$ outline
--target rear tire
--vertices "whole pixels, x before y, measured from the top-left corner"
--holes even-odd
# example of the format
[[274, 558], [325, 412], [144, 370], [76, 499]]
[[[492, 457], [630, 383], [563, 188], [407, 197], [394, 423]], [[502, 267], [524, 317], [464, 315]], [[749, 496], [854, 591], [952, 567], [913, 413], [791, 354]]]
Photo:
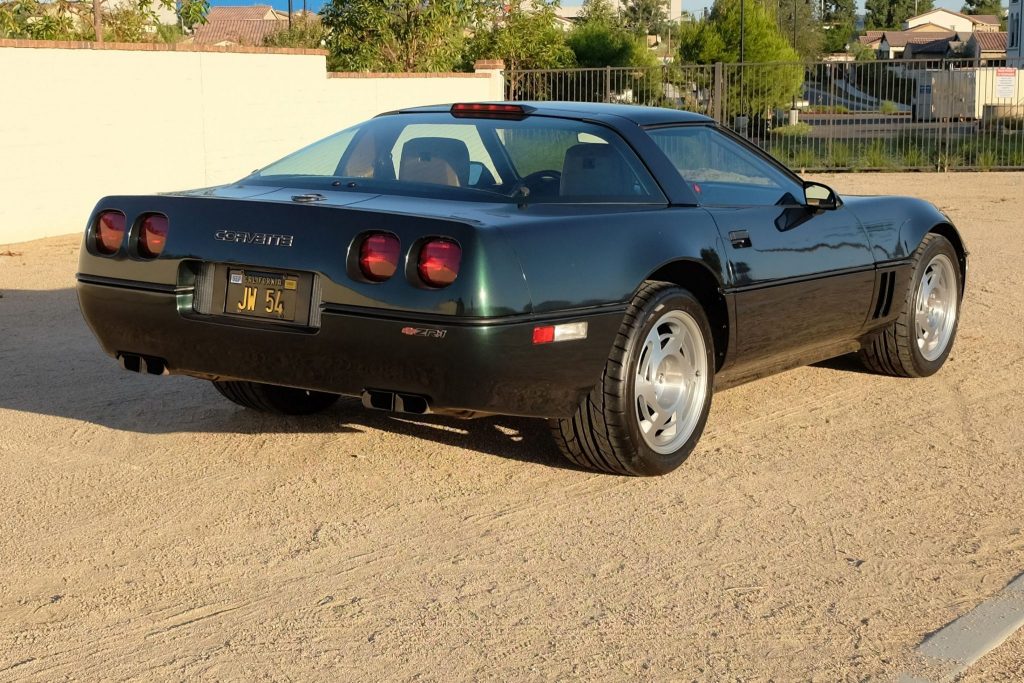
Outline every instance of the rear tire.
[[697, 299], [687, 291], [669, 283], [648, 281], [642, 286], [628, 308], [599, 383], [581, 403], [572, 417], [551, 421], [552, 432], [564, 456], [579, 466], [623, 475], [648, 476], [665, 474], [677, 468], [690, 454], [701, 436], [710, 410], [715, 366], [713, 340], [706, 314]]
[[958, 256], [951, 243], [943, 235], [928, 233], [913, 255], [914, 272], [897, 318], [869, 339], [859, 354], [862, 364], [875, 373], [904, 377], [924, 377], [932, 375], [942, 367], [954, 343], [959, 319], [963, 277]]
[[213, 385], [219, 393], [233, 402], [246, 408], [263, 412], [290, 415], [307, 415], [320, 412], [330, 407], [339, 399], [339, 395], [327, 393], [253, 382], [245, 381], [213, 381]]

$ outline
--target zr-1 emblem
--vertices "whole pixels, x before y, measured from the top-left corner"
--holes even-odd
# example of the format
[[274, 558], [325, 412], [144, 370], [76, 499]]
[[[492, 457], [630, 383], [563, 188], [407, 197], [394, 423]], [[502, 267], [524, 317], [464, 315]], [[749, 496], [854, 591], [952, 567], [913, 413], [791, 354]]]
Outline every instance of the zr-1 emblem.
[[241, 243], [271, 246], [292, 247], [294, 239], [293, 235], [242, 232], [227, 230], [220, 230], [214, 234], [215, 240]]
[[403, 335], [425, 337], [439, 339], [445, 338], [447, 330], [443, 329], [429, 328], [424, 328], [404, 327], [401, 331]]

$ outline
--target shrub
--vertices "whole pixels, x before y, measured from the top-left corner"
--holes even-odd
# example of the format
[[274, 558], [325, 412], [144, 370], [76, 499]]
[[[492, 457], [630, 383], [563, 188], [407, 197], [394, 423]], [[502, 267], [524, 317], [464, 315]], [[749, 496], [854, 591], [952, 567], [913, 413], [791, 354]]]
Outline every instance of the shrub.
[[834, 143], [829, 160], [829, 167], [837, 169], [848, 169], [854, 167], [855, 156], [854, 152], [850, 145], [846, 143]]
[[924, 168], [929, 166], [929, 159], [925, 149], [919, 146], [912, 146], [903, 151], [902, 158], [902, 166], [909, 168]]
[[788, 125], [779, 127], [773, 130], [771, 134], [785, 137], [807, 137], [812, 131], [814, 127], [809, 124], [804, 122], [800, 122], [793, 125]]
[[899, 108], [897, 104], [891, 101], [887, 100], [883, 100], [880, 104], [879, 110], [881, 114], [890, 115], [899, 113]]
[[892, 154], [883, 141], [879, 140], [875, 140], [862, 149], [856, 167], [862, 170], [875, 169], [886, 169], [894, 166], [894, 159]]

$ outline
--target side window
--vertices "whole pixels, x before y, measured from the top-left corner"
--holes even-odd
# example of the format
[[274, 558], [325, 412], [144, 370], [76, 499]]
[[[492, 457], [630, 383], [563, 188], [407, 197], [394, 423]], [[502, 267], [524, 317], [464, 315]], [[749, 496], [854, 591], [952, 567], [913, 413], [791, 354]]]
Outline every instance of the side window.
[[335, 175], [338, 165], [354, 136], [357, 128], [349, 128], [288, 156], [264, 169], [260, 175], [298, 175], [331, 177]]
[[710, 126], [681, 126], [651, 130], [650, 136], [666, 155], [683, 178], [692, 185], [704, 204], [731, 205], [771, 205], [797, 203], [802, 196], [802, 188], [797, 182], [765, 160]]

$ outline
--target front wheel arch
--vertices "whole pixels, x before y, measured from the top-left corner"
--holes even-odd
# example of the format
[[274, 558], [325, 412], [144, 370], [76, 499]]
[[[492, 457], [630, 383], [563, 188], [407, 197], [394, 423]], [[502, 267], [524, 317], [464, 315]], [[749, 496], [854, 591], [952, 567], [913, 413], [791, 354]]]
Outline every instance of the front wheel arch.
[[932, 227], [928, 234], [937, 234], [947, 239], [953, 247], [956, 253], [960, 268], [961, 282], [960, 280], [961, 290], [960, 294], [962, 298], [966, 288], [967, 270], [967, 259], [968, 253], [965, 245], [957, 229], [951, 223], [939, 223]]

